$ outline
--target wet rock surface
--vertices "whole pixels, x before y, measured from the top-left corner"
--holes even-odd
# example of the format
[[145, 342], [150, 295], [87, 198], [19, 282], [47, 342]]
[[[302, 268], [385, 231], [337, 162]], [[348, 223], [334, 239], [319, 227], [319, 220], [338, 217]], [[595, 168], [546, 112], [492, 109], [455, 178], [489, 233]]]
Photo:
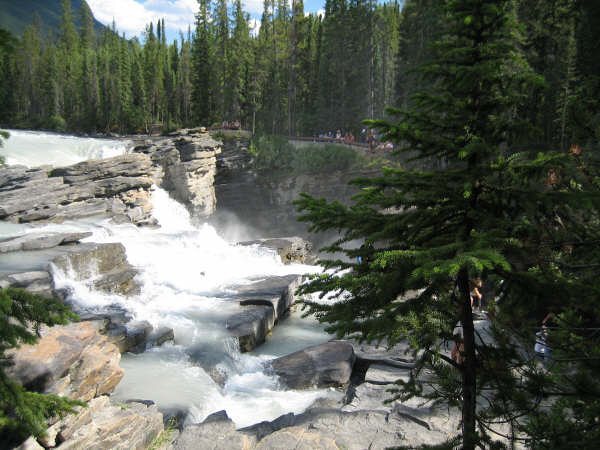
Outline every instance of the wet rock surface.
[[236, 294], [226, 293], [227, 299], [239, 306], [232, 308], [225, 319], [225, 327], [231, 336], [237, 338], [241, 352], [249, 352], [264, 342], [267, 336], [279, 320], [283, 319], [296, 300], [295, 290], [300, 284], [302, 277], [298, 275], [288, 275], [284, 276], [271, 276], [246, 285], [230, 287]]
[[109, 293], [115, 293], [125, 295], [131, 295], [139, 293], [140, 288], [135, 279], [137, 271], [128, 263], [124, 246], [120, 243], [93, 244], [93, 243], [77, 245], [70, 251], [55, 258], [52, 262], [57, 269], [74, 277], [75, 280], [88, 282], [94, 288]]

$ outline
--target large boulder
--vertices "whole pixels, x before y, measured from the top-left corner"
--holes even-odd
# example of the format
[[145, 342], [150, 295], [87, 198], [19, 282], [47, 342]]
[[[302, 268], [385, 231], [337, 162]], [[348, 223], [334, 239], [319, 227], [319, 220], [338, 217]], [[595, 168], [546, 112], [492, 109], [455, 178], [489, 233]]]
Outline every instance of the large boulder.
[[82, 244], [65, 254], [57, 257], [52, 261], [55, 268], [79, 281], [88, 281], [93, 288], [110, 293], [116, 293], [124, 295], [132, 295], [138, 293], [140, 288], [135, 279], [137, 271], [128, 263], [124, 246], [120, 243], [91, 244]]
[[274, 373], [279, 376], [281, 382], [287, 387], [293, 389], [305, 389], [315, 387], [344, 386], [349, 383], [355, 358], [354, 352], [351, 344], [344, 341], [329, 341], [329, 342], [308, 348], [276, 359], [271, 362], [271, 366]]
[[123, 377], [123, 371], [119, 366], [120, 352], [107, 338], [99, 333], [100, 324], [91, 321], [67, 324], [63, 326], [41, 327], [41, 337], [35, 345], [24, 345], [8, 353], [15, 363], [8, 368], [8, 374], [29, 389], [66, 396], [79, 400], [88, 401], [99, 395], [111, 393]]
[[[290, 307], [296, 300], [295, 291], [301, 281], [302, 277], [298, 275], [289, 275], [285, 276], [272, 276], [247, 284], [228, 287], [226, 297], [232, 304], [225, 316], [224, 324], [229, 334], [238, 340], [240, 351], [245, 352], [250, 351], [262, 344], [277, 322], [286, 315]], [[233, 295], [230, 291], [235, 291]]]

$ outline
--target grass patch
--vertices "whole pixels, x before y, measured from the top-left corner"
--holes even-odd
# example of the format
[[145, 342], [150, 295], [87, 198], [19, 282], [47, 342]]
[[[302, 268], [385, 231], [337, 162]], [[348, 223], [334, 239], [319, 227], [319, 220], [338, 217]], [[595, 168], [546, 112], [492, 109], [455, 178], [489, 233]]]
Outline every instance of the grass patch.
[[167, 446], [171, 441], [176, 430], [177, 422], [175, 418], [171, 418], [167, 423], [166, 427], [151, 443], [148, 448], [148, 450], [159, 450]]
[[300, 147], [295, 147], [282, 137], [264, 135], [252, 140], [249, 150], [253, 158], [254, 169], [267, 171], [278, 170], [284, 172], [296, 174], [311, 174], [350, 170], [364, 163], [362, 155], [354, 149], [345, 145], [329, 144], [310, 144]]

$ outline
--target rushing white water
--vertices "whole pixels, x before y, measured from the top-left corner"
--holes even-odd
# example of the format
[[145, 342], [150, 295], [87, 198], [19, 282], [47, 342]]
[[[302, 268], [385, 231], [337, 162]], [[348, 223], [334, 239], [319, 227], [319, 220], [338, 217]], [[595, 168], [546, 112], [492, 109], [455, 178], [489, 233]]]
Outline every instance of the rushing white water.
[[43, 165], [50, 165], [56, 167], [64, 166], [90, 159], [98, 159], [125, 154], [130, 142], [111, 139], [85, 138], [46, 132], [11, 130], [7, 130], [10, 134], [9, 139], [5, 140], [3, 148], [0, 148], [0, 153], [5, 159], [7, 165], [24, 165], [28, 167], [35, 167]]
[[[225, 410], [239, 427], [275, 418], [289, 412], [301, 412], [318, 398], [340, 396], [337, 392], [329, 390], [292, 391], [282, 389], [276, 378], [264, 373], [264, 363], [268, 360], [326, 340], [330, 338], [316, 321], [300, 318], [297, 312], [277, 326], [269, 341], [253, 353], [240, 354], [236, 344], [223, 327], [228, 312], [237, 307], [235, 302], [228, 301], [227, 292], [234, 293], [232, 286], [244, 284], [269, 276], [314, 272], [314, 266], [284, 265], [276, 253], [256, 246], [239, 246], [228, 243], [209, 225], [193, 226], [185, 208], [171, 199], [165, 191], [156, 188], [153, 193], [154, 214], [161, 225], [159, 229], [140, 228], [130, 225], [115, 225], [105, 221], [95, 223], [83, 222], [46, 226], [44, 230], [88, 230], [93, 232], [89, 242], [120, 242], [125, 245], [128, 259], [140, 272], [141, 295], [128, 298], [91, 291], [87, 282], [77, 282], [68, 274], [55, 272], [55, 281], [58, 287], [68, 288], [72, 293], [70, 299], [78, 306], [97, 310], [116, 305], [127, 310], [138, 320], [148, 320], [154, 327], [167, 326], [175, 329], [175, 344], [167, 344], [138, 355], [124, 355], [121, 363], [126, 375], [113, 395], [118, 399], [142, 398], [154, 400], [161, 409], [188, 412], [188, 421], [199, 422], [212, 412]], [[212, 379], [215, 374], [225, 382], [221, 387]]]

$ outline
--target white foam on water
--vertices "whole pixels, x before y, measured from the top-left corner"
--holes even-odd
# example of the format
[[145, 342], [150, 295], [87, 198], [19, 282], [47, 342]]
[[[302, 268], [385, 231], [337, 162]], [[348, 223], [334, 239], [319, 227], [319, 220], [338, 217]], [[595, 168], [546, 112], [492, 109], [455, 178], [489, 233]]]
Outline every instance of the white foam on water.
[[44, 165], [50, 165], [56, 167], [64, 166], [77, 163], [85, 160], [106, 158], [126, 153], [130, 145], [129, 141], [110, 139], [85, 138], [59, 134], [33, 131], [11, 130], [5, 130], [10, 133], [10, 137], [4, 141], [4, 146], [0, 149], [0, 153], [5, 159], [7, 165], [23, 165], [29, 167], [36, 167]]
[[[175, 345], [167, 345], [139, 355], [124, 355], [121, 362], [126, 374], [114, 394], [117, 400], [137, 398], [154, 400], [160, 408], [187, 411], [189, 421], [199, 422], [214, 411], [225, 410], [239, 428], [274, 418], [289, 412], [300, 413], [318, 398], [335, 396], [340, 394], [326, 389], [302, 391], [284, 390], [275, 377], [264, 372], [268, 360], [329, 339], [322, 326], [313, 320], [305, 321], [296, 313], [276, 327], [272, 336], [264, 347], [251, 354], [241, 354], [223, 325], [229, 311], [238, 307], [236, 303], [227, 300], [227, 292], [234, 292], [234, 286], [246, 284], [269, 276], [316, 272], [319, 268], [302, 265], [284, 265], [276, 252], [255, 246], [237, 246], [222, 239], [214, 228], [208, 225], [193, 226], [186, 208], [171, 199], [163, 189], [154, 188], [152, 197], [155, 217], [162, 227], [154, 229], [112, 224], [105, 219], [46, 226], [35, 231], [92, 231], [92, 236], [84, 240], [91, 242], [121, 242], [126, 248], [128, 261], [138, 269], [141, 294], [127, 298], [95, 291], [91, 286], [94, 276], [87, 280], [77, 281], [74, 273], [62, 273], [55, 269], [55, 284], [71, 291], [70, 300], [88, 309], [97, 310], [116, 305], [130, 312], [135, 319], [149, 321], [154, 327], [165, 326], [174, 328]], [[220, 387], [205, 370], [226, 374], [226, 383]]]

